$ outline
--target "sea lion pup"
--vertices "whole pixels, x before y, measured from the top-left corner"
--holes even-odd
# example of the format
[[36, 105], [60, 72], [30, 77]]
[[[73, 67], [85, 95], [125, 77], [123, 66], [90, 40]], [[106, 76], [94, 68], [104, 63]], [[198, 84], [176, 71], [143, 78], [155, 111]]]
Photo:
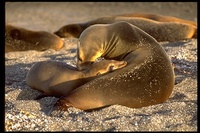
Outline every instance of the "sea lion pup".
[[71, 66], [63, 62], [53, 61], [43, 61], [35, 63], [31, 68], [26, 77], [26, 81], [27, 85], [28, 85], [34, 89], [44, 92], [44, 95], [41, 95], [35, 99], [39, 99], [46, 96], [52, 96], [59, 97], [67, 94], [71, 91], [80, 86], [91, 80], [101, 76], [101, 75], [115, 70], [126, 66], [126, 61], [105, 60], [101, 61], [93, 64], [88, 70], [82, 71], [78, 71], [77, 68]]
[[174, 85], [175, 80], [174, 76], [174, 72], [172, 65], [168, 56], [163, 47], [159, 45], [157, 41], [151, 36], [142, 30], [135, 26], [129, 23], [125, 22], [119, 22], [111, 24], [100, 24], [94, 25], [88, 28], [81, 34], [80, 38], [80, 43], [78, 47], [78, 58], [77, 65], [80, 70], [88, 68], [98, 57], [103, 57], [106, 59], [122, 60], [127, 62], [127, 66], [123, 68], [95, 79], [79, 87], [68, 94], [60, 98], [53, 108], [52, 112], [57, 109], [66, 110], [72, 106], [84, 110], [90, 110], [100, 108], [111, 105], [116, 104], [122, 105], [133, 108], [137, 108], [147, 106], [163, 103], [168, 99], [172, 92]]
[[61, 38], [54, 34], [49, 33], [45, 31], [33, 31], [19, 27], [8, 24], [6, 24], [5, 39], [5, 52], [23, 51], [30, 50], [43, 51], [49, 49], [59, 50], [60, 49], [64, 46], [64, 42]]
[[84, 23], [70, 24], [62, 27], [57, 31], [53, 33], [61, 37], [68, 38], [78, 38], [83, 31], [90, 26], [96, 24], [109, 24], [121, 21], [125, 21], [130, 23], [140, 28], [148, 33], [152, 36], [158, 41], [177, 41], [190, 38], [197, 38], [197, 27], [194, 22], [181, 19], [173, 17], [157, 15], [155, 14], [124, 14], [126, 15], [111, 16], [98, 18]]

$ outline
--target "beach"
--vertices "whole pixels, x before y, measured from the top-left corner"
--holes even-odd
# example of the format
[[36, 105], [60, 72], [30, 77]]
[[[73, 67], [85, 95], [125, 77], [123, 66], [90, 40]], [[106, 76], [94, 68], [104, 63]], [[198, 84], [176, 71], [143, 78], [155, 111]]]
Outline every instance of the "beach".
[[[197, 39], [181, 40], [177, 42], [160, 42], [166, 51], [175, 67], [175, 87], [169, 99], [165, 103], [139, 108], [130, 108], [120, 105], [113, 105], [94, 111], [88, 112], [72, 107], [68, 111], [64, 111], [55, 116], [48, 116], [46, 113], [51, 109], [58, 99], [54, 97], [46, 97], [39, 100], [34, 100], [41, 92], [31, 89], [25, 82], [26, 75], [33, 64], [40, 61], [49, 60], [63, 61], [75, 67], [76, 61], [76, 38], [69, 40], [65, 40], [65, 46], [61, 50], [57, 51], [51, 49], [40, 52], [34, 50], [19, 52], [13, 52], [5, 53], [5, 131], [197, 131]], [[197, 21], [197, 2], [123, 2], [6, 2], [5, 9], [5, 19], [7, 23], [26, 28], [31, 30], [46, 31], [52, 33], [65, 25], [73, 23], [82, 23], [100, 17], [111, 15], [134, 13], [140, 12], [147, 13], [155, 13], [163, 15], [172, 16], [192, 21]]]

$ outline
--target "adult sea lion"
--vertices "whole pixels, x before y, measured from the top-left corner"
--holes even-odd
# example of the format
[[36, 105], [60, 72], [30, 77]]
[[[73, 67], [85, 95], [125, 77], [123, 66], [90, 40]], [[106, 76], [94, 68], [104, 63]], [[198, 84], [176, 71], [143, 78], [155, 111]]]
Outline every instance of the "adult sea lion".
[[197, 36], [197, 27], [195, 22], [191, 21], [189, 21], [177, 18], [168, 16], [164, 16], [155, 14], [148, 14], [138, 13], [134, 14], [125, 14], [113, 16], [103, 17], [99, 18], [83, 23], [72, 24], [66, 25], [62, 27], [57, 31], [53, 33], [61, 37], [68, 38], [78, 38], [83, 31], [90, 26], [96, 24], [109, 24], [121, 21], [125, 21], [130, 23], [140, 28], [148, 33], [152, 36], [158, 41], [177, 41], [190, 38], [196, 38]]
[[145, 18], [161, 22], [177, 22], [181, 23], [190, 24], [194, 26], [197, 26], [197, 23], [195, 21], [191, 21], [178, 18], [177, 17], [167, 16], [157, 14], [147, 13], [134, 13], [130, 14], [122, 14], [114, 16], [116, 17], [138, 17]]
[[65, 110], [72, 106], [84, 110], [90, 110], [99, 108], [115, 104], [123, 105], [129, 107], [133, 108], [137, 108], [146, 106], [153, 105], [165, 102], [171, 94], [173, 89], [175, 80], [174, 76], [174, 72], [172, 65], [168, 56], [164, 49], [158, 43], [154, 38], [142, 30], [135, 26], [129, 23], [125, 22], [118, 22], [111, 24], [100, 24], [94, 25], [88, 28], [81, 34], [80, 38], [80, 43], [78, 47], [78, 60], [77, 65], [79, 69], [85, 69], [89, 67], [98, 57], [103, 57], [106, 59], [122, 60], [127, 62], [127, 66], [123, 68], [90, 81], [83, 85], [72, 91], [68, 94], [60, 98], [53, 108], [53, 110], [58, 109]]
[[60, 49], [64, 46], [64, 42], [61, 38], [54, 34], [49, 33], [45, 31], [34, 31], [26, 29], [8, 24], [6, 24], [5, 39], [5, 52], [23, 51], [30, 50], [34, 50], [41, 51], [49, 49], [59, 50]]
[[59, 97], [67, 94], [76, 88], [91, 80], [96, 78], [104, 74], [126, 66], [126, 61], [105, 60], [102, 60], [102, 61], [95, 63], [88, 69], [84, 71], [78, 71], [77, 68], [71, 66], [63, 62], [53, 61], [43, 61], [35, 63], [31, 68], [26, 77], [26, 83], [31, 87], [42, 92], [44, 92], [45, 95], [40, 96], [36, 99], [43, 97], [44, 96], [52, 96]]

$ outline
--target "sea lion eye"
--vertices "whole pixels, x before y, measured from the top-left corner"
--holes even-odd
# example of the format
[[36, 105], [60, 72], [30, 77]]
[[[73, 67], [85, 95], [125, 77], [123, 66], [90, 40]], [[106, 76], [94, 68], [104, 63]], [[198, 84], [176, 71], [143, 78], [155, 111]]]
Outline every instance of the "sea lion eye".
[[113, 71], [114, 70], [114, 66], [113, 65], [109, 67], [109, 71]]
[[15, 29], [11, 31], [10, 36], [15, 39], [19, 39], [20, 34], [19, 30]]

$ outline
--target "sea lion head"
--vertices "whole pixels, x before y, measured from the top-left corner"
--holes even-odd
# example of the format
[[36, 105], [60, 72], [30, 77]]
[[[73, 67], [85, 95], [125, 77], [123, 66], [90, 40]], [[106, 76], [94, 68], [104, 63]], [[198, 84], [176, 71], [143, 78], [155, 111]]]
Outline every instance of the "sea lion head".
[[34, 31], [23, 28], [22, 27], [14, 26], [10, 24], [6, 24], [5, 39], [5, 52], [21, 51], [30, 50], [34, 50], [41, 51], [49, 49], [59, 50], [64, 46], [64, 42], [61, 38], [54, 34], [44, 31]]
[[66, 25], [62, 27], [58, 30], [53, 33], [60, 37], [65, 38], [78, 38], [83, 30], [81, 26], [78, 24], [68, 24], [70, 25]]
[[[112, 59], [119, 60], [131, 51], [132, 48], [124, 48], [125, 45], [121, 44], [119, 40], [123, 40], [126, 41], [131, 39], [125, 35], [130, 33], [126, 30], [130, 30], [132, 27], [132, 25], [126, 22], [115, 22], [117, 23], [109, 24], [99, 24], [93, 25], [89, 27], [83, 31], [79, 38], [79, 43], [77, 49], [77, 68], [80, 70], [84, 70], [91, 66], [91, 64], [95, 62], [99, 57], [103, 57], [106, 59]], [[130, 34], [131, 34], [135, 33], [131, 31]], [[119, 31], [123, 29], [123, 32]], [[134, 37], [137, 38], [139, 37]]]
[[20, 35], [21, 36], [20, 30], [16, 29], [14, 29], [10, 31], [10, 36], [14, 39], [20, 39]]
[[[97, 58], [101, 57], [101, 56], [103, 53], [96, 45], [86, 46], [88, 44], [84, 43], [83, 45], [85, 46], [80, 47], [80, 42], [78, 42], [77, 55], [77, 68], [80, 70], [85, 70], [89, 68], [96, 60]], [[91, 51], [89, 52], [86, 51]]]
[[8, 36], [14, 39], [19, 40], [23, 38], [23, 33], [24, 35], [23, 30], [21, 30], [21, 28], [16, 27], [9, 24], [6, 24], [6, 31], [5, 36], [7, 37]]

